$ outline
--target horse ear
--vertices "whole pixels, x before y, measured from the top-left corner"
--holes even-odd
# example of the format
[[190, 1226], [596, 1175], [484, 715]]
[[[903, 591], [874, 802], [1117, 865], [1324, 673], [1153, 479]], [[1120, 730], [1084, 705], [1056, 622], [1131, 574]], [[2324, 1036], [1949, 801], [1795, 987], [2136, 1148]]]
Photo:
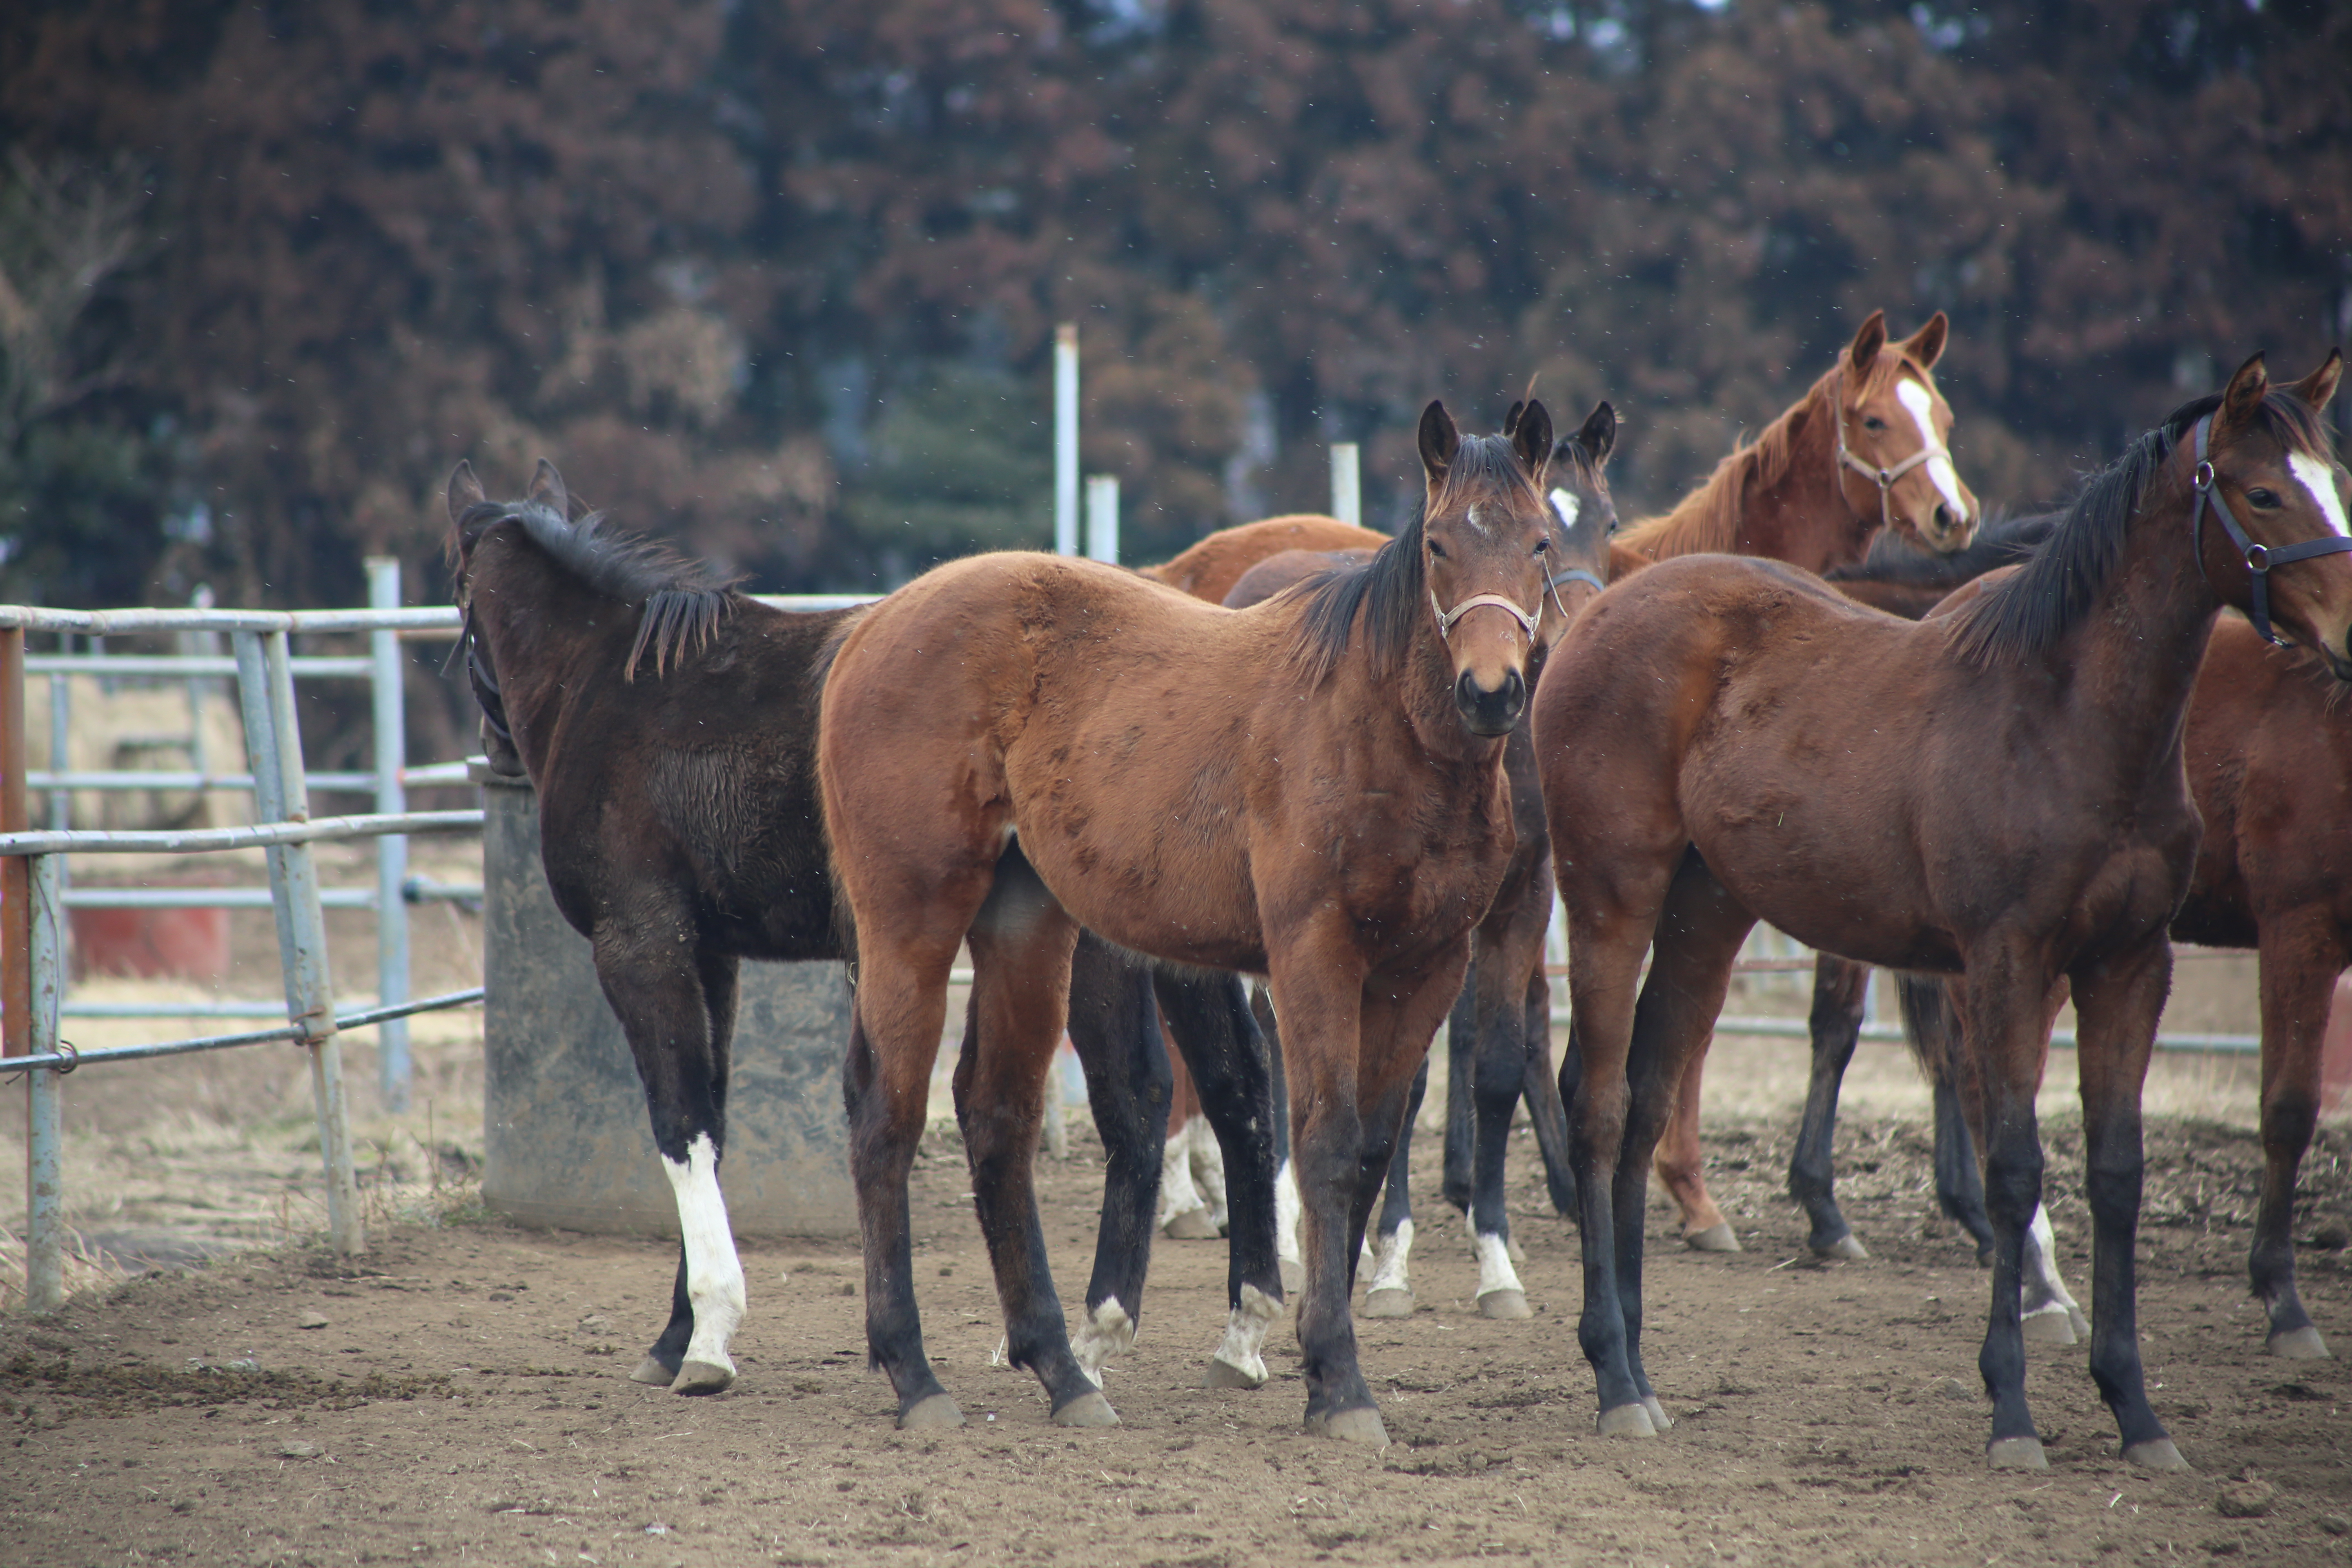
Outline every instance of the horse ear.
[[1604, 467], [1612, 449], [1618, 423], [1612, 405], [1605, 400], [1598, 404], [1578, 432], [1570, 438], [1583, 448], [1591, 466], [1597, 469]]
[[1507, 413], [1501, 425], [1501, 433], [1507, 437], [1514, 436], [1527, 405], [1525, 400], [1515, 400]]
[[1514, 449], [1530, 477], [1539, 483], [1549, 463], [1554, 445], [1553, 425], [1547, 408], [1540, 401], [1528, 400], [1511, 435]]
[[487, 500], [486, 493], [467, 461], [461, 459], [450, 474], [446, 491], [446, 504], [451, 522], [457, 523], [467, 509]]
[[1850, 350], [1851, 365], [1857, 374], [1866, 375], [1874, 368], [1877, 358], [1887, 339], [1884, 310], [1874, 310], [1864, 321], [1855, 336]]
[[1433, 486], [1441, 483], [1449, 470], [1459, 447], [1459, 435], [1454, 423], [1440, 400], [1433, 400], [1424, 410], [1420, 421], [1417, 438], [1419, 450], [1428, 481]]
[[1946, 347], [1948, 334], [1948, 321], [1944, 312], [1938, 310], [1920, 330], [1902, 344], [1903, 352], [1923, 371], [1931, 370]]
[[538, 462], [526, 499], [532, 502], [545, 505], [560, 517], [570, 518], [570, 499], [562, 479], [553, 465], [542, 458]]
[[2237, 426], [2251, 420], [2267, 395], [2269, 385], [2263, 353], [2257, 353], [2245, 362], [2233, 375], [2223, 393], [2216, 426]]
[[2332, 400], [2341, 377], [2343, 367], [2343, 356], [2340, 349], [2332, 349], [2326, 363], [2289, 389], [2304, 401], [2315, 412], [2325, 409]]

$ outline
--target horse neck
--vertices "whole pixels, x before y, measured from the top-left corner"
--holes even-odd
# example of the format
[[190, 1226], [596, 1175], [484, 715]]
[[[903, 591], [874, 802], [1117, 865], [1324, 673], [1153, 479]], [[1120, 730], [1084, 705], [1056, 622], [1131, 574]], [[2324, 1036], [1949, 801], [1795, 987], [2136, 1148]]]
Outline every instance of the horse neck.
[[[1394, 670], [1376, 670], [1366, 661], [1353, 661], [1341, 667], [1350, 670], [1359, 688], [1357, 711], [1385, 716], [1397, 728], [1397, 742], [1407, 742], [1453, 776], [1490, 775], [1502, 765], [1503, 742], [1475, 737], [1463, 723], [1453, 697], [1454, 677], [1451, 658], [1431, 616], [1418, 618], [1414, 637]], [[1528, 672], [1530, 692], [1537, 670], [1532, 665]]]
[[2179, 748], [2187, 705], [2222, 601], [2198, 567], [2189, 518], [2187, 485], [2168, 467], [2158, 480], [2158, 500], [2142, 504], [2131, 521], [2123, 560], [2056, 652], [2073, 665], [2072, 690], [2084, 718], [2097, 718], [2113, 736], [2117, 763], [2126, 780], [2145, 773], [2148, 763]]
[[509, 722], [528, 770], [538, 776], [554, 710], [603, 644], [620, 655], [635, 627], [631, 607], [597, 594], [532, 546], [509, 538], [499, 548], [478, 552], [468, 595], [476, 635], [487, 643]]
[[1836, 458], [1834, 394], [1817, 386], [1789, 417], [1789, 457], [1779, 474], [1751, 479], [1742, 502], [1735, 552], [1781, 561], [1817, 574], [1861, 560], [1882, 520], [1874, 510], [1858, 510], [1847, 492], [1844, 469]]

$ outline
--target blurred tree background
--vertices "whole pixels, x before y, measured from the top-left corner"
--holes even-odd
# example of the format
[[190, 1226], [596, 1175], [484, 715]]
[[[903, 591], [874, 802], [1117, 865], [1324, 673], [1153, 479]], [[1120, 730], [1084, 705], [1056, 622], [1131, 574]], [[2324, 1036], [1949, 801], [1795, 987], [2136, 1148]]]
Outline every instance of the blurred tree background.
[[1370, 521], [1394, 523], [1412, 500], [1412, 421], [1431, 395], [1490, 421], [1532, 372], [1566, 418], [1606, 395], [1625, 416], [1617, 484], [1628, 516], [1665, 504], [1811, 381], [1874, 307], [1903, 332], [1940, 307], [1956, 326], [1943, 370], [1964, 468], [1988, 500], [2041, 499], [2257, 347], [2297, 375], [2352, 327], [2352, 7], [2313, 0], [2004, 0], [1975, 6], [1717, 0], [18, 0], [0, 37], [0, 598], [79, 605], [178, 600], [204, 580], [228, 604], [359, 603], [362, 555], [386, 550], [412, 563], [411, 597], [440, 595], [441, 480], [461, 455], [510, 490], [544, 453], [593, 501], [783, 589], [882, 587], [971, 547], [1048, 542], [1051, 328], [1078, 321], [1085, 348], [1085, 469], [1120, 476], [1129, 557], [1155, 559], [1225, 523], [1325, 504], [1325, 445], [1365, 442]]

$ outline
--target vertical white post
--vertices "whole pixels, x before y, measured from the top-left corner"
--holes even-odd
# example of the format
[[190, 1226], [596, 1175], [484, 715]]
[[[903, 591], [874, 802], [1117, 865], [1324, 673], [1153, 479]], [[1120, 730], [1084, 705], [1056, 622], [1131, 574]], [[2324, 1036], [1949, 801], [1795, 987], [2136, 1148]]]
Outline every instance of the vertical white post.
[[1342, 522], [1354, 526], [1362, 527], [1359, 448], [1357, 443], [1337, 443], [1330, 447], [1331, 515]]
[[[406, 811], [402, 773], [405, 765], [404, 667], [396, 631], [380, 627], [370, 634], [376, 784], [374, 810], [394, 815]], [[379, 1005], [394, 1005], [410, 1000], [410, 931], [405, 893], [408, 849], [405, 835], [378, 837], [376, 900]], [[408, 1108], [411, 1074], [409, 1020], [403, 1016], [378, 1024], [379, 1089], [384, 1109], [397, 1112]], [[398, 609], [401, 605], [401, 569], [396, 558], [371, 557], [366, 562], [372, 609]]]
[[[26, 1249], [26, 1307], [35, 1313], [54, 1312], [64, 1304], [65, 1230], [61, 1161], [61, 1088], [56, 1068], [33, 1068], [28, 1074], [28, 1168]], [[48, 1054], [58, 1050], [63, 952], [61, 855], [42, 855], [30, 858], [30, 1054]]]
[[1118, 483], [1117, 477], [1097, 475], [1087, 478], [1086, 488], [1087, 510], [1087, 555], [1093, 560], [1116, 564], [1119, 554]]
[[1078, 355], [1077, 325], [1063, 323], [1056, 328], [1055, 353], [1055, 552], [1066, 556], [1079, 553], [1078, 412]]

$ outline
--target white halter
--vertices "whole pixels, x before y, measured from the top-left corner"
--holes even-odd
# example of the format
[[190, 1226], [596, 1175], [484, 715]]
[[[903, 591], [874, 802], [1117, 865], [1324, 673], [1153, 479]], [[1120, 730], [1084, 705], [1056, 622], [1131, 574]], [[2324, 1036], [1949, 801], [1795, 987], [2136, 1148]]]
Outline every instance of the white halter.
[[1922, 430], [1927, 438], [1921, 449], [1891, 468], [1874, 468], [1851, 453], [1845, 440], [1845, 412], [1842, 396], [1845, 384], [1845, 363], [1841, 355], [1838, 384], [1832, 400], [1837, 463], [1875, 482], [1881, 500], [1882, 526], [1892, 531], [1891, 506], [1891, 487], [1906, 473], [1939, 456], [1949, 458], [1949, 451], [1923, 423]]
[[1450, 641], [1450, 632], [1453, 626], [1473, 609], [1488, 605], [1509, 614], [1520, 626], [1532, 644], [1541, 610], [1540, 597], [1536, 614], [1531, 615], [1506, 597], [1493, 594], [1475, 595], [1461, 602], [1450, 612], [1442, 607], [1433, 586], [1429, 591], [1433, 610], [1436, 616], [1442, 641]]

